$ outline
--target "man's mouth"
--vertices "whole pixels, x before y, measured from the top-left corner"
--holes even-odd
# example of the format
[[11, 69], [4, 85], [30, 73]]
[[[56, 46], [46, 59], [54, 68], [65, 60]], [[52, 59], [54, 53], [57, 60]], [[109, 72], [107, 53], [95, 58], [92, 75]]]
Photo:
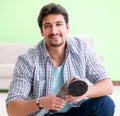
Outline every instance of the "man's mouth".
[[52, 34], [48, 36], [49, 38], [54, 39], [58, 39], [60, 36], [61, 38], [61, 34]]

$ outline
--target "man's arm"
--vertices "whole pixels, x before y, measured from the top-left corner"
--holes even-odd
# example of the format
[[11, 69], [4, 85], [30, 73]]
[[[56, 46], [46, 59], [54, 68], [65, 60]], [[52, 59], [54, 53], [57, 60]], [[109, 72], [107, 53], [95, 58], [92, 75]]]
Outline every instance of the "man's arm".
[[103, 80], [98, 82], [94, 85], [90, 86], [85, 96], [89, 98], [94, 98], [103, 96], [112, 94], [113, 90], [113, 85], [111, 80], [109, 79], [105, 79]]
[[111, 80], [109, 79], [105, 79], [103, 80], [102, 80], [98, 82], [94, 85], [88, 87], [88, 91], [82, 96], [77, 97], [73, 97], [68, 95], [66, 96], [66, 100], [73, 102], [77, 102], [80, 101], [85, 98], [95, 98], [103, 96], [112, 94], [113, 90], [113, 85]]
[[[15, 100], [8, 104], [7, 107], [7, 111], [9, 115], [10, 116], [27, 116], [32, 113], [37, 111], [38, 110], [39, 110], [38, 106], [36, 104], [36, 100], [38, 99], [35, 99], [31, 100]], [[65, 100], [58, 97], [55, 97], [57, 96], [52, 94], [44, 97], [41, 97], [39, 101], [40, 106], [39, 107], [43, 108], [43, 107], [49, 110], [59, 110], [63, 108], [65, 106], [66, 102]]]
[[15, 100], [8, 104], [7, 107], [7, 111], [9, 116], [28, 116], [28, 114], [30, 114], [40, 109], [36, 106], [36, 99], [32, 100]]

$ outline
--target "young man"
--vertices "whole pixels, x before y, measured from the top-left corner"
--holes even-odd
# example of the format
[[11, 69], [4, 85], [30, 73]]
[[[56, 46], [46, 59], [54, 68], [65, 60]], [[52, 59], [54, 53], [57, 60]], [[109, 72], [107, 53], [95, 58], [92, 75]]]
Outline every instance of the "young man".
[[[42, 8], [40, 13], [38, 17], [38, 22], [42, 36], [45, 38], [39, 42], [34, 48], [28, 50], [26, 54], [19, 56], [16, 64], [13, 76], [13, 80], [11, 83], [10, 88], [6, 102], [7, 102], [7, 111], [10, 116], [46, 116], [49, 110], [55, 110], [58, 112], [50, 114], [50, 116], [109, 116], [113, 116], [114, 112], [114, 104], [113, 100], [106, 95], [112, 94], [113, 86], [111, 81], [103, 66], [100, 63], [94, 53], [87, 45], [84, 41], [79, 38], [75, 37], [71, 37], [67, 36], [69, 29], [68, 18], [68, 14], [62, 6], [57, 4], [53, 3], [46, 5]], [[85, 81], [87, 78], [93, 85], [88, 87], [88, 91], [84, 95], [76, 97], [70, 95], [66, 95], [64, 100], [56, 96], [56, 95], [60, 90], [63, 84], [74, 76], [76, 76]]]

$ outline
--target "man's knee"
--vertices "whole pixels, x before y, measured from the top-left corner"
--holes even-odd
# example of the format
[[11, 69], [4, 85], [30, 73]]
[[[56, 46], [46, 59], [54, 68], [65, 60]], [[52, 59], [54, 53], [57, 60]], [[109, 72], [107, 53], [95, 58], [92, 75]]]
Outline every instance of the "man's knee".
[[115, 106], [114, 101], [108, 96], [104, 96], [97, 99], [100, 99], [100, 102], [103, 102], [101, 103], [105, 105], [105, 107], [107, 107], [111, 108], [109, 107], [114, 108]]
[[98, 106], [99, 110], [100, 110], [105, 114], [108, 116], [112, 116], [114, 114], [115, 106], [114, 101], [108, 96], [102, 96], [104, 97], [97, 98], [98, 102]]
[[[83, 106], [84, 109], [82, 110], [85, 111], [86, 115], [87, 116], [91, 115], [94, 116], [113, 116], [115, 107], [114, 101], [108, 96], [102, 96], [104, 97], [95, 98], [91, 98], [87, 100], [83, 103], [84, 104], [80, 106]], [[86, 108], [87, 110], [88, 111], [85, 110]]]

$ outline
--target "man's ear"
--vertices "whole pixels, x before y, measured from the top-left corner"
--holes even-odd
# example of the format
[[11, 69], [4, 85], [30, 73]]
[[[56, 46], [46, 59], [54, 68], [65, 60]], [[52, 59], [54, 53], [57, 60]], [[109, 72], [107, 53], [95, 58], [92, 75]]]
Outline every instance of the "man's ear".
[[67, 24], [66, 27], [69, 33], [69, 24]]

